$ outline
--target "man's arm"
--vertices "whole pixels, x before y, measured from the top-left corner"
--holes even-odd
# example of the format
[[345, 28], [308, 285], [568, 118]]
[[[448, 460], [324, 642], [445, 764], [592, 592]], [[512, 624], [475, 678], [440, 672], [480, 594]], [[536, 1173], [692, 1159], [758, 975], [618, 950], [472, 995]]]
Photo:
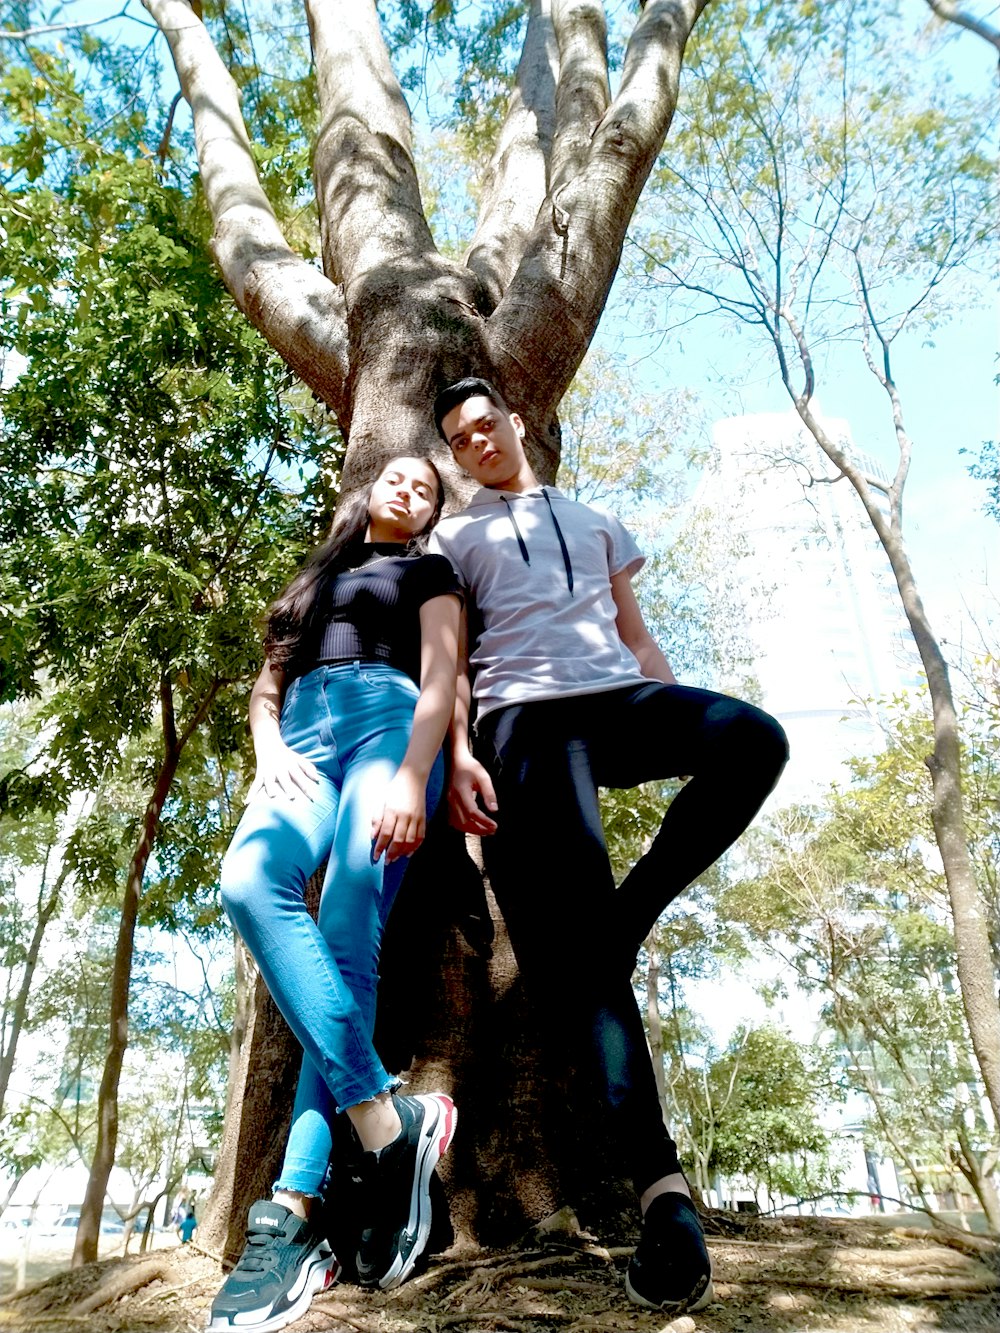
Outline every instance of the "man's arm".
[[611, 577], [611, 588], [617, 611], [616, 626], [621, 639], [637, 659], [643, 676], [668, 684], [677, 684], [676, 678], [667, 660], [647, 628], [635, 595], [628, 572], [624, 570]]
[[472, 755], [469, 743], [469, 718], [472, 694], [469, 668], [467, 611], [463, 604], [460, 618], [456, 691], [452, 722], [449, 732], [451, 743], [451, 782], [448, 795], [451, 824], [464, 832], [482, 836], [496, 832], [497, 823], [480, 809], [477, 799], [480, 795], [488, 810], [497, 811], [495, 791], [488, 772]]

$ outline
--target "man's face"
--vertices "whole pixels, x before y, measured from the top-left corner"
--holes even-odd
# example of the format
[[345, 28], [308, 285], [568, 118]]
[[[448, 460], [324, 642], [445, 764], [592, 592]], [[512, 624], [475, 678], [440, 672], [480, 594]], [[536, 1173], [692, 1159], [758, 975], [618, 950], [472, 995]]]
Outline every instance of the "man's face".
[[523, 445], [524, 427], [519, 416], [497, 407], [484, 394], [469, 398], [446, 414], [442, 421], [442, 428], [458, 464], [480, 485], [496, 489], [521, 490], [536, 483], [526, 458]]

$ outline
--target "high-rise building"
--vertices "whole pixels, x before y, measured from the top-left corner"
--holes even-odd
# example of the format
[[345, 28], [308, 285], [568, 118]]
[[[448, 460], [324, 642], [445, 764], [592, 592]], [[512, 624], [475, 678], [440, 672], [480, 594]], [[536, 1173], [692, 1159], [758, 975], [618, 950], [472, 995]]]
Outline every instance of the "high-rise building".
[[[879, 750], [883, 744], [877, 702], [920, 684], [920, 663], [908, 629], [889, 561], [852, 486], [836, 470], [793, 412], [728, 418], [714, 425], [712, 453], [693, 500], [697, 508], [708, 511], [711, 521], [743, 535], [743, 551], [727, 574], [746, 613], [747, 636], [753, 644], [763, 706], [780, 719], [789, 735], [792, 757], [776, 798], [783, 803], [810, 798], [844, 775], [840, 765], [847, 757]], [[884, 467], [855, 448], [846, 420], [823, 420], [825, 429], [869, 475], [888, 482]]]

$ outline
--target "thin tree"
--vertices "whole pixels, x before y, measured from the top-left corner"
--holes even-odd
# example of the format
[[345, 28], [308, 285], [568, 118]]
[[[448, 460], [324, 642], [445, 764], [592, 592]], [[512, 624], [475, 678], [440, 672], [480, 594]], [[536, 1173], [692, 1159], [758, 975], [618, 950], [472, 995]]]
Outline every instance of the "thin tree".
[[[699, 309], [722, 314], [755, 334], [773, 355], [780, 381], [805, 429], [832, 464], [831, 474], [810, 481], [847, 482], [854, 490], [890, 562], [900, 599], [928, 681], [934, 744], [926, 759], [933, 785], [933, 826], [949, 890], [959, 982], [975, 1056], [997, 1122], [1000, 1126], [1000, 1018], [986, 907], [968, 854], [958, 722], [946, 659], [925, 610], [904, 541], [903, 498], [914, 447], [893, 369], [894, 344], [920, 320], [947, 317], [943, 294], [986, 259], [995, 231], [995, 168], [989, 156], [991, 125], [978, 105], [929, 105], [898, 71], [899, 50], [885, 39], [855, 50], [856, 3], [840, 5], [826, 45], [787, 28], [774, 46], [721, 25], [712, 29], [713, 50], [701, 50], [696, 63], [689, 120], [665, 171], [672, 186], [668, 258], [661, 238], [650, 239], [643, 249], [657, 281], [693, 296]], [[851, 338], [885, 394], [897, 462], [890, 478], [879, 477], [828, 430], [815, 405], [818, 347]], [[895, 74], [891, 93], [883, 82], [888, 54]]]

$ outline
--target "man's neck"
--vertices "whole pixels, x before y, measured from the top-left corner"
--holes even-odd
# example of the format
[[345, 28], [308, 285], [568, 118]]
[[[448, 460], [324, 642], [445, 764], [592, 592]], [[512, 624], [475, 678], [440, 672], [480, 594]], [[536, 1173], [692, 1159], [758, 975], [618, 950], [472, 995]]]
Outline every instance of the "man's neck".
[[512, 478], [500, 483], [487, 487], [487, 489], [517, 493], [522, 493], [539, 488], [540, 484], [530, 468], [526, 467]]

